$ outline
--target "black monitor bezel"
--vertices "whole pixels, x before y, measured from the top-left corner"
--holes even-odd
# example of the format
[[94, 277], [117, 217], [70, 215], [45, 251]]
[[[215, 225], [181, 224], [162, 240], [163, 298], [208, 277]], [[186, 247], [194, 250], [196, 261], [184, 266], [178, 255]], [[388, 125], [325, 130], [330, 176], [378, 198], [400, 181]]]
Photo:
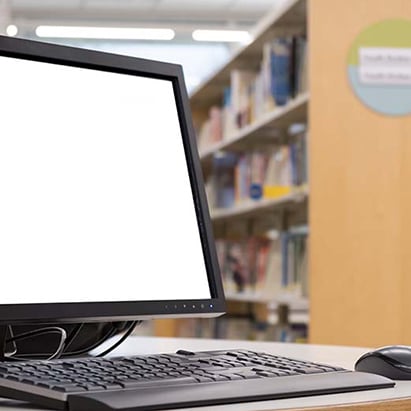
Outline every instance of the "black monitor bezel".
[[[163, 79], [172, 81], [180, 125], [195, 208], [210, 288], [211, 298], [202, 300], [182, 300], [99, 302], [50, 303], [28, 304], [0, 304], [0, 324], [36, 322], [43, 323], [69, 322], [116, 321], [149, 319], [153, 318], [206, 317], [218, 316], [225, 312], [225, 301], [216, 253], [204, 186], [187, 92], [185, 86], [182, 67], [179, 65], [97, 51], [4, 36], [0, 36], [0, 56], [11, 57], [55, 64]], [[3, 292], [7, 292], [7, 282], [6, 277], [3, 281]]]

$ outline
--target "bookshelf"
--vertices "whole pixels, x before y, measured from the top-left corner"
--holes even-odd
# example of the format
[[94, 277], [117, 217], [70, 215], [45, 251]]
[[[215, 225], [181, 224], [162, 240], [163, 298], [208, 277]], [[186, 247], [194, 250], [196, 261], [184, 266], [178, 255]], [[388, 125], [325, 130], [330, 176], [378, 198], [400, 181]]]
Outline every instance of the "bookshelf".
[[309, 324], [309, 303], [308, 298], [300, 297], [284, 294], [277, 296], [268, 296], [261, 293], [252, 292], [254, 293], [226, 293], [225, 296], [227, 301], [245, 303], [266, 305], [269, 309], [275, 313], [279, 305], [284, 304], [288, 305], [290, 310], [289, 317], [290, 323]]
[[[251, 156], [249, 167], [252, 176], [254, 158], [260, 161], [259, 153], [267, 153], [273, 147], [287, 147], [298, 139], [289, 131], [292, 124], [306, 125], [297, 134], [306, 133], [309, 98], [309, 92], [303, 85], [304, 70], [307, 65], [306, 57], [307, 53], [293, 54], [294, 59], [290, 66], [299, 75], [295, 74], [294, 93], [289, 92], [286, 103], [264, 101], [257, 107], [257, 77], [264, 77], [267, 60], [267, 46], [269, 50], [269, 77], [274, 69], [273, 54], [271, 43], [277, 39], [291, 38], [293, 50], [297, 50], [299, 38], [303, 38], [306, 46], [306, 34], [307, 4], [306, 0], [288, 0], [279, 8], [266, 15], [257, 26], [253, 34], [253, 41], [237, 51], [227, 63], [213, 74], [190, 95], [190, 103], [199, 144], [199, 155], [206, 181], [214, 178], [216, 171], [213, 165], [218, 158], [228, 152], [236, 155], [239, 164], [241, 156]], [[244, 237], [253, 241], [255, 234], [259, 239], [261, 227], [277, 230], [287, 230], [293, 222], [307, 224], [307, 213], [309, 197], [309, 189], [306, 180], [298, 184], [277, 182], [273, 183], [276, 189], [272, 195], [266, 195], [265, 186], [269, 184], [261, 181], [262, 196], [256, 198], [252, 196], [238, 199], [229, 206], [215, 203], [209, 194], [210, 213], [217, 241], [241, 232]], [[226, 285], [225, 290], [229, 308], [228, 318], [238, 312], [247, 313], [258, 321], [269, 316], [271, 321], [276, 321], [277, 308], [285, 303], [289, 308], [289, 322], [309, 326], [309, 304], [307, 296], [295, 290], [273, 288], [272, 290], [261, 292], [261, 284], [246, 285], [246, 289], [234, 291]], [[232, 105], [238, 110], [242, 104], [241, 93], [236, 107], [236, 92], [234, 84], [238, 85], [239, 89], [251, 89], [251, 103], [247, 104], [247, 121], [229, 128], [223, 122], [230, 122], [230, 116], [236, 119], [244, 115], [225, 111], [224, 102], [227, 88], [230, 89]], [[221, 135], [216, 142], [207, 138], [204, 144], [202, 128], [211, 118], [210, 110], [216, 106], [220, 108], [222, 118]], [[243, 78], [249, 83], [244, 87], [242, 83]], [[270, 156], [265, 165], [269, 169]], [[296, 63], [299, 57], [300, 67]], [[279, 155], [275, 150], [273, 156]], [[253, 110], [254, 115], [249, 114]]]
[[237, 132], [227, 138], [204, 149], [199, 152], [200, 158], [202, 162], [209, 160], [217, 151], [224, 150], [237, 149], [248, 144], [267, 142], [267, 140], [276, 140], [290, 124], [306, 122], [307, 116], [308, 103], [309, 97], [308, 92], [305, 92], [290, 101], [286, 106], [278, 107], [264, 114], [261, 118], [237, 131]]
[[[388, 8], [386, 0], [348, 0], [337, 2], [326, 0], [310, 0], [308, 18], [306, 1], [291, 0], [285, 2], [282, 9], [269, 14], [257, 28], [255, 40], [235, 54], [227, 64], [213, 75], [192, 94], [191, 101], [194, 121], [201, 122], [207, 118], [209, 107], [222, 101], [224, 87], [230, 82], [230, 72], [235, 69], [257, 68], [262, 57], [261, 48], [271, 37], [288, 30], [306, 30], [308, 21], [308, 36], [310, 43], [309, 91], [289, 101], [287, 105], [276, 108], [222, 140], [199, 150], [205, 174], [210, 173], [213, 154], [225, 150], [240, 150], [265, 142], [263, 136], [274, 141], [284, 139], [284, 131], [289, 123], [309, 117], [309, 185], [296, 197], [294, 192], [278, 198], [244, 202], [232, 208], [211, 208], [215, 233], [243, 225], [248, 232], [256, 221], [271, 219], [286, 226], [291, 213], [308, 214], [310, 234], [309, 267], [310, 278], [309, 296], [290, 303], [290, 320], [297, 322], [309, 322], [310, 343], [367, 346], [380, 346], [394, 344], [411, 344], [411, 301], [409, 297], [411, 288], [411, 256], [409, 249], [411, 238], [411, 192], [409, 188], [411, 177], [411, 116], [384, 116], [373, 111], [361, 103], [350, 88], [347, 76], [347, 54], [359, 33], [371, 25], [387, 19], [411, 19], [411, 1], [391, 0]], [[269, 298], [252, 291], [238, 293], [231, 291], [226, 292], [229, 305], [238, 304], [264, 314], [265, 308], [279, 305], [278, 293]], [[175, 324], [168, 324], [168, 336], [176, 333]]]
[[236, 68], [250, 68], [257, 69], [262, 57], [262, 51], [264, 43], [271, 40], [275, 36], [277, 32], [283, 32], [291, 28], [306, 32], [307, 10], [307, 5], [305, 0], [288, 0], [278, 9], [276, 9], [269, 13], [262, 19], [254, 30], [253, 35], [254, 39], [251, 43], [235, 52], [229, 61], [221, 68], [214, 73], [194, 90], [190, 97], [191, 106], [193, 111], [206, 108], [221, 101], [222, 95], [222, 88], [229, 82], [231, 71]]

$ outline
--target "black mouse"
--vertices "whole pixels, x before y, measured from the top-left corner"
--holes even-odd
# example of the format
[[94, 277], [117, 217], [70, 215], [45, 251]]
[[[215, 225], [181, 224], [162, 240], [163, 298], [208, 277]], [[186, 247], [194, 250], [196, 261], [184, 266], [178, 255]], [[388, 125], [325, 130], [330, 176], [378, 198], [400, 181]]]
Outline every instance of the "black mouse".
[[370, 373], [377, 374], [396, 380], [411, 380], [411, 346], [393, 345], [395, 346], [388, 346], [377, 349], [377, 350], [366, 353], [358, 359], [355, 365], [355, 370]]

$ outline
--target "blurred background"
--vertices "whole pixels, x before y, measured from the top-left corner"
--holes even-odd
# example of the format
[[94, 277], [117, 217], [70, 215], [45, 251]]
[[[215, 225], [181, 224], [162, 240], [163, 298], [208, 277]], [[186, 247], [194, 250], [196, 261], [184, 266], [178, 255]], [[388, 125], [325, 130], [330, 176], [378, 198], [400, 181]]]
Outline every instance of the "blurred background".
[[[1, 31], [24, 38], [38, 39], [130, 55], [182, 64], [184, 69], [188, 89], [191, 90], [227, 60], [235, 48], [249, 41], [248, 35], [257, 23], [270, 9], [279, 7], [283, 0], [149, 0], [0, 0], [0, 16]], [[212, 41], [193, 39], [194, 30], [231, 30], [240, 31], [236, 37], [226, 38], [224, 34], [213, 33]], [[84, 32], [84, 27], [98, 27], [101, 31], [95, 34]], [[138, 33], [126, 32], [129, 28], [150, 30], [139, 36]], [[77, 27], [69, 33], [61, 32], [61, 27]], [[42, 33], [42, 26], [53, 26], [55, 30]], [[109, 32], [112, 28], [124, 30], [119, 32]]]
[[[221, 319], [159, 320], [145, 323], [137, 332], [164, 336], [207, 337], [304, 342], [365, 346], [411, 344], [411, 275], [411, 230], [409, 182], [411, 178], [411, 127], [409, 83], [393, 85], [351, 83], [358, 70], [358, 51], [363, 48], [393, 48], [407, 57], [411, 48], [411, 2], [401, 0], [228, 0], [0, 0], [0, 34], [65, 44], [181, 64], [185, 74], [218, 255], [229, 312]], [[386, 86], [391, 98], [382, 100], [387, 111], [379, 110], [380, 99], [371, 97]], [[410, 64], [403, 69], [411, 77]]]

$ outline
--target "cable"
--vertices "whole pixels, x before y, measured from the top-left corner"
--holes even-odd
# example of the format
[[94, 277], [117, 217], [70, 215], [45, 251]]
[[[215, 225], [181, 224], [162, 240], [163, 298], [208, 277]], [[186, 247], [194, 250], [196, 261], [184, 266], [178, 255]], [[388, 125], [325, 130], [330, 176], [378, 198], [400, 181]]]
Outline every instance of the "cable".
[[112, 351], [125, 341], [125, 340], [133, 331], [138, 324], [141, 324], [141, 321], [132, 321], [129, 327], [120, 339], [110, 347], [105, 350], [97, 355], [97, 357], [102, 357], [106, 355]]
[[[9, 325], [2, 325], [4, 326], [0, 326], [0, 361], [4, 361], [7, 357], [9, 355], [11, 355], [15, 353], [13, 352], [7, 352], [7, 341], [6, 343], [8, 333], [10, 334], [11, 329]], [[15, 351], [14, 348], [13, 351]]]
[[[8, 352], [6, 352], [6, 356], [10, 356], [16, 354], [17, 352], [17, 347], [14, 340], [13, 342], [12, 340], [12, 351]], [[9, 334], [11, 338], [15, 336], [14, 335], [13, 330], [11, 325], [8, 325], [6, 326]], [[6, 343], [7, 337], [5, 341], [4, 340], [5, 347], [6, 349], [7, 341]]]
[[71, 357], [78, 356], [83, 354], [87, 354], [90, 351], [96, 348], [110, 338], [116, 334], [117, 334], [117, 330], [112, 323], [109, 331], [102, 337], [94, 343], [87, 347], [76, 351], [68, 352], [63, 354], [63, 357]]
[[[68, 335], [65, 329], [61, 327], [52, 326], [26, 332], [11, 337], [6, 339], [4, 343], [14, 343], [18, 341], [40, 336], [45, 334], [58, 333], [61, 338], [58, 346], [55, 352], [46, 358], [48, 360], [59, 358], [64, 358], [78, 356], [86, 354], [99, 346], [109, 339], [118, 334], [119, 328], [112, 322], [109, 329], [106, 334], [93, 343], [86, 347], [78, 350], [69, 352], [67, 350], [77, 337], [84, 325], [84, 323], [80, 323], [75, 326]], [[129, 325], [124, 333], [118, 341], [102, 352], [96, 355], [100, 357], [108, 354], [124, 342], [124, 341], [133, 331], [137, 325], [141, 323], [141, 321], [132, 321]], [[31, 359], [45, 359], [43, 358], [49, 354], [45, 353], [18, 354], [18, 352], [8, 353], [7, 360], [11, 361], [15, 361]]]
[[[6, 339], [6, 343], [15, 342], [22, 340], [28, 339], [28, 338], [40, 336], [45, 334], [56, 333], [60, 334], [60, 341], [58, 346], [55, 352], [49, 357], [46, 359], [49, 360], [59, 358], [61, 354], [64, 350], [67, 337], [67, 333], [63, 328], [59, 327], [45, 327], [39, 329], [19, 334], [10, 338]], [[16, 360], [28, 358], [24, 355], [22, 356], [14, 355], [6, 357], [10, 360]]]

